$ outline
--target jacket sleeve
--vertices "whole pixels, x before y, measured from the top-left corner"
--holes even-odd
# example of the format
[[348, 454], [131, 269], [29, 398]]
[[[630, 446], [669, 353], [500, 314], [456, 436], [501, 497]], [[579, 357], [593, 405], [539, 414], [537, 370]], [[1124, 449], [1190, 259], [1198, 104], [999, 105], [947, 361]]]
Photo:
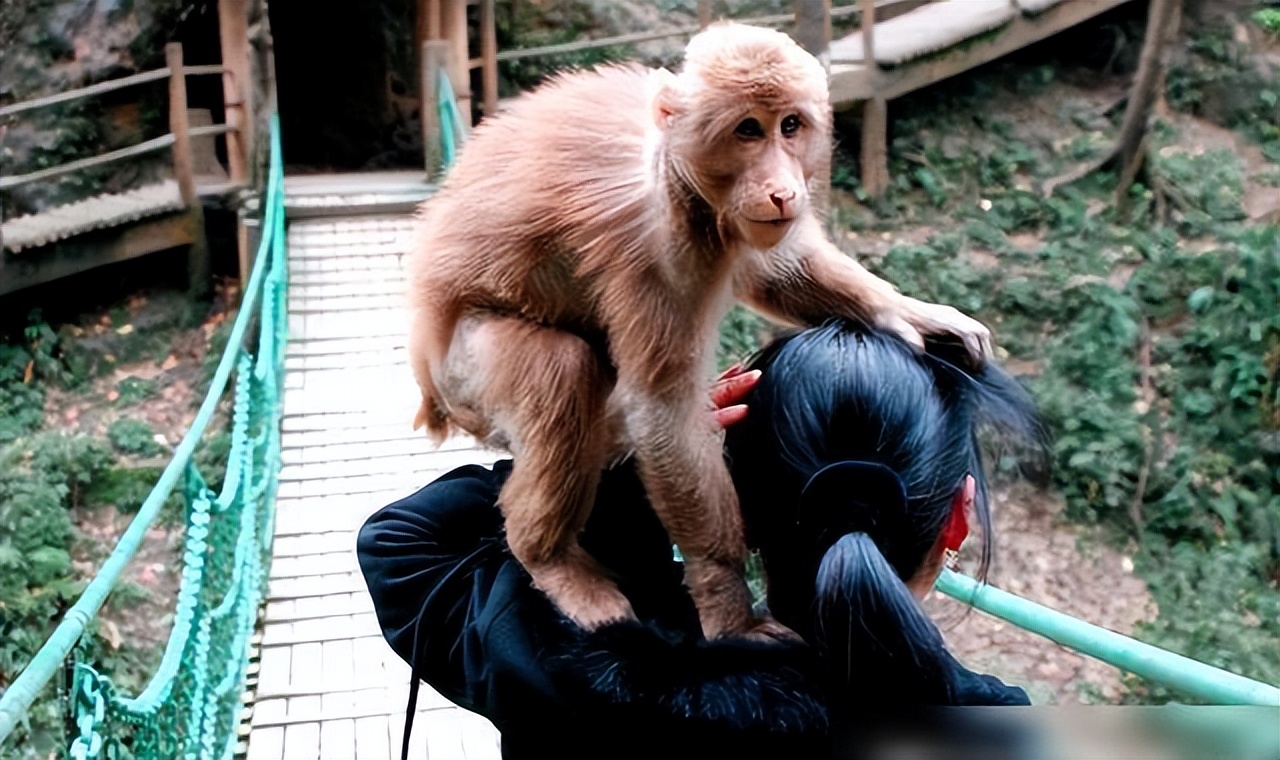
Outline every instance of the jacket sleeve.
[[358, 534], [357, 554], [384, 636], [394, 651], [448, 699], [471, 708], [468, 683], [471, 677], [459, 647], [478, 610], [483, 610], [488, 595], [476, 585], [477, 577], [491, 577], [500, 572], [507, 559], [502, 540], [502, 518], [496, 504], [497, 474], [481, 466], [467, 466], [453, 471], [407, 497], [379, 510], [366, 521]]
[[[526, 724], [535, 717], [577, 713], [583, 706], [580, 696], [567, 689], [550, 661], [561, 648], [570, 627], [542, 593], [533, 588], [528, 574], [511, 555], [505, 541], [498, 494], [510, 471], [510, 462], [498, 462], [493, 471], [477, 466], [461, 467], [406, 498], [381, 509], [368, 519], [358, 535], [357, 553], [385, 639], [421, 678], [451, 701], [487, 717], [500, 727], [514, 720]], [[697, 625], [696, 612], [682, 587], [666, 535], [630, 467], [620, 467], [603, 474], [596, 504], [580, 542], [616, 579], [641, 616], [667, 626]]]

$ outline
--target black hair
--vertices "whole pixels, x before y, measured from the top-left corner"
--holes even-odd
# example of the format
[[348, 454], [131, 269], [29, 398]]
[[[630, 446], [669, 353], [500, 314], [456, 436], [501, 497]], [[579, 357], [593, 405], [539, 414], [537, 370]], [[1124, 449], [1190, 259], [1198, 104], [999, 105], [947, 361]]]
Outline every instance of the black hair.
[[976, 485], [974, 504], [982, 539], [981, 576], [985, 577], [991, 554], [991, 524], [980, 432], [988, 428], [1029, 445], [1029, 451], [1043, 458], [1046, 432], [1027, 393], [1016, 381], [990, 362], [970, 369], [962, 348], [937, 344], [922, 352], [895, 336], [846, 321], [833, 321], [773, 342], [748, 364], [764, 373], [747, 400], [749, 415], [726, 433], [726, 451], [752, 545], [759, 548], [769, 580], [770, 612], [822, 649], [838, 686], [873, 677], [882, 689], [896, 687], [906, 700], [945, 704], [949, 661], [940, 634], [903, 583], [918, 572], [947, 520], [966, 475], [972, 475]]

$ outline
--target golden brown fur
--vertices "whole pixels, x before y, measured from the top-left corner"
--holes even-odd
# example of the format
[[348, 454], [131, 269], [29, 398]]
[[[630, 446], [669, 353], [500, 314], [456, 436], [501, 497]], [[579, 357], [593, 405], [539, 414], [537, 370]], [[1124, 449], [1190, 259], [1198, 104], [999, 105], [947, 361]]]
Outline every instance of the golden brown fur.
[[704, 376], [717, 323], [735, 297], [785, 323], [808, 324], [841, 314], [885, 325], [918, 342], [919, 332], [958, 332], [977, 354], [986, 349], [986, 329], [952, 309], [908, 299], [837, 251], [826, 239], [808, 201], [829, 167], [831, 132], [825, 75], [816, 60], [778, 32], [724, 23], [691, 40], [682, 74], [617, 66], [559, 77], [478, 126], [438, 194], [424, 205], [411, 262], [411, 362], [424, 399], [416, 421], [439, 440], [454, 426], [514, 452], [515, 470], [500, 494], [510, 548], [545, 592], [570, 616], [588, 627], [631, 614], [629, 603], [576, 543], [593, 501], [598, 473], [613, 458], [632, 449], [654, 507], [686, 559], [686, 578], [707, 634], [786, 635], [785, 628], [753, 616], [743, 574], [746, 554], [736, 500], [705, 399]]

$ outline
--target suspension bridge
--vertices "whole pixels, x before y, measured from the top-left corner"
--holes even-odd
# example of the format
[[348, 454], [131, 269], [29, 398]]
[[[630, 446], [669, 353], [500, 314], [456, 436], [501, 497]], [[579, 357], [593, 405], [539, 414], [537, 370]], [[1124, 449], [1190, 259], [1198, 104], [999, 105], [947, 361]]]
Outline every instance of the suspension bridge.
[[[269, 159], [260, 200], [260, 233], [231, 335], [198, 415], [148, 498], [110, 556], [36, 656], [0, 696], [0, 753], [7, 754], [24, 738], [24, 720], [36, 701], [55, 700], [66, 717], [66, 754], [73, 758], [385, 758], [398, 756], [410, 673], [381, 637], [354, 555], [355, 532], [370, 513], [460, 464], [490, 464], [498, 455], [460, 437], [435, 450], [407, 424], [417, 400], [406, 358], [403, 265], [411, 207], [432, 191], [419, 175], [285, 178], [278, 119], [268, 121]], [[177, 491], [188, 505], [183, 565], [174, 623], [161, 663], [141, 694], [124, 694], [95, 666], [82, 642], [170, 495]], [[1210, 705], [1280, 706], [1280, 690], [1153, 647], [947, 571], [937, 589], [996, 617]], [[498, 758], [500, 737], [488, 722], [424, 688], [410, 744], [411, 758]], [[431, 72], [437, 152], [445, 166], [467, 131], [446, 64]], [[193, 460], [220, 402], [231, 399], [231, 445], [223, 487], [213, 493]], [[178, 59], [165, 76], [183, 70]]]

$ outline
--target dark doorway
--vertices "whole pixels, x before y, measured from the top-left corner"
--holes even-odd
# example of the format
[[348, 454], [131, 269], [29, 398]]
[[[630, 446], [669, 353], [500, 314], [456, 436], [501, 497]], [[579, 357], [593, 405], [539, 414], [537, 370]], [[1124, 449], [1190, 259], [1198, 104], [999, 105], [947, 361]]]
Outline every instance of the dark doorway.
[[413, 55], [414, 0], [269, 0], [269, 17], [273, 35], [278, 99], [285, 161], [291, 171], [350, 171], [422, 167], [422, 155]]

